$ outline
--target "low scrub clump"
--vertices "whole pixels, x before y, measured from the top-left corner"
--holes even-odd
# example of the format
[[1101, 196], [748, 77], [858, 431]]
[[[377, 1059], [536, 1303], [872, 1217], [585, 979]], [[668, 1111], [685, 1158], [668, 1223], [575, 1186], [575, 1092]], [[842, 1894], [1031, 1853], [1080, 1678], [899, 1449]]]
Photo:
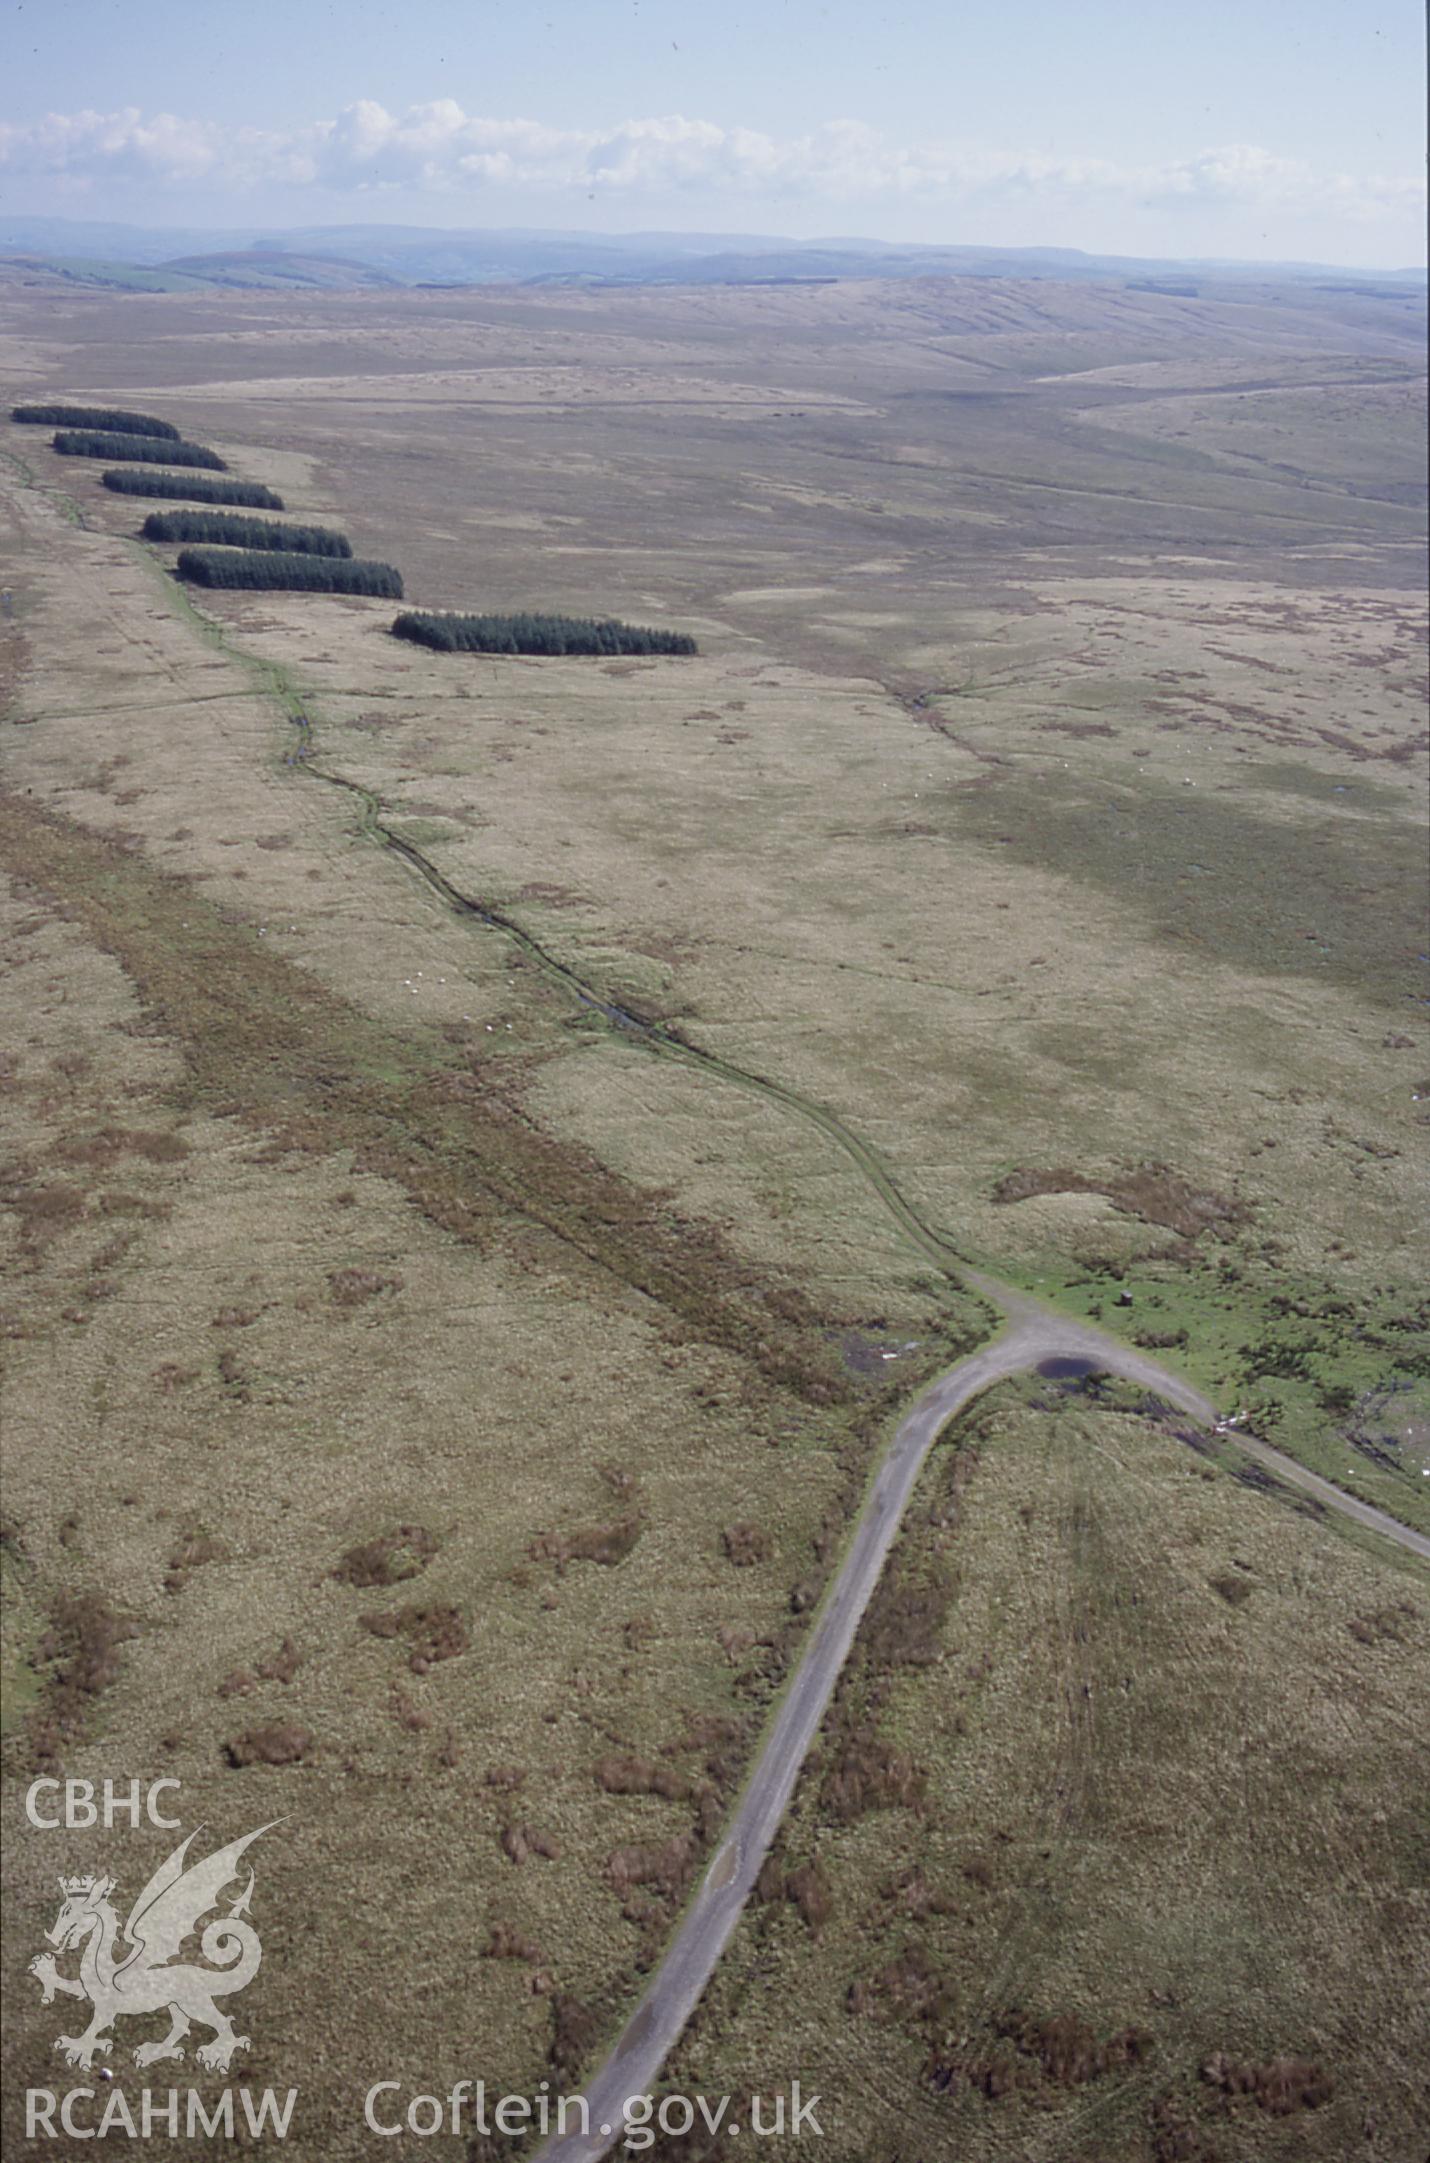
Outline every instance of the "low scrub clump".
[[1288, 2116], [1298, 2111], [1319, 2109], [1334, 2096], [1334, 2082], [1324, 2067], [1313, 2060], [1285, 2054], [1264, 2062], [1233, 2061], [1225, 2052], [1217, 2052], [1202, 2065], [1202, 2078], [1228, 2098], [1247, 2097], [1258, 2108], [1274, 2116]]
[[338, 1580], [360, 1588], [394, 1585], [421, 1574], [439, 1550], [439, 1541], [428, 1528], [415, 1524], [404, 1524], [348, 1549], [331, 1575]]
[[1411, 1603], [1402, 1601], [1379, 1610], [1355, 1615], [1347, 1625], [1351, 1635], [1364, 1645], [1403, 1644], [1407, 1642], [1406, 1623], [1417, 1619], [1418, 1611]]
[[85, 1189], [66, 1182], [33, 1182], [20, 1177], [0, 1183], [0, 1200], [16, 1216], [22, 1248], [40, 1250], [84, 1219], [88, 1207]]
[[546, 1860], [559, 1861], [562, 1853], [560, 1844], [557, 1840], [526, 1823], [511, 1822], [505, 1826], [500, 1837], [501, 1850], [518, 1868], [534, 1855]]
[[867, 1727], [846, 1738], [825, 1782], [822, 1799], [826, 1812], [836, 1823], [849, 1824], [876, 1810], [894, 1807], [921, 1810], [925, 1801], [926, 1775], [906, 1754], [895, 1750]]
[[280, 495], [263, 485], [234, 480], [218, 480], [195, 474], [191, 476], [157, 472], [107, 471], [101, 476], [102, 484], [113, 492], [155, 498], [171, 499], [281, 511], [285, 506]]
[[864, 1623], [864, 1643], [870, 1660], [880, 1672], [905, 1667], [924, 1668], [936, 1665], [943, 1656], [945, 1629], [954, 1591], [950, 1574], [941, 1572], [920, 1583], [901, 1576], [882, 1587]]
[[225, 1698], [250, 1694], [264, 1681], [275, 1681], [289, 1687], [303, 1662], [303, 1656], [290, 1638], [286, 1635], [275, 1652], [257, 1663], [254, 1670], [234, 1669], [217, 1687], [218, 1697]]
[[170, 512], [150, 512], [141, 529], [143, 539], [168, 543], [211, 543], [251, 550], [278, 551], [351, 560], [352, 547], [346, 536], [330, 529], [286, 525], [213, 511], [183, 509]]
[[748, 1521], [742, 1521], [723, 1528], [721, 1535], [721, 1543], [727, 1559], [737, 1567], [750, 1567], [767, 1559], [770, 1552], [769, 1538], [762, 1528]]
[[590, 1527], [568, 1533], [542, 1532], [528, 1549], [534, 1560], [552, 1560], [558, 1575], [563, 1575], [570, 1561], [592, 1562], [610, 1567], [624, 1561], [637, 1544], [645, 1529], [644, 1519], [638, 1513], [610, 1525]]
[[64, 404], [43, 403], [17, 406], [12, 410], [12, 419], [18, 423], [126, 434], [179, 441], [179, 431], [174, 425], [150, 416], [117, 409], [93, 408]]
[[694, 1783], [672, 1765], [659, 1765], [634, 1755], [612, 1752], [602, 1757], [595, 1769], [595, 1781], [607, 1793], [622, 1795], [655, 1795], [672, 1802], [691, 1799]]
[[1020, 2052], [1036, 2061], [1045, 2081], [1057, 2086], [1078, 2086], [1142, 2060], [1155, 2046], [1151, 2031], [1131, 2025], [1101, 2039], [1085, 2021], [1073, 2014], [1056, 2015], [1040, 2020], [1013, 2012], [998, 2024]]
[[240, 1769], [253, 1765], [280, 1767], [302, 1762], [312, 1749], [315, 1738], [310, 1730], [295, 1722], [281, 1722], [252, 1729], [230, 1739], [224, 1746], [224, 1756], [230, 1766]]
[[685, 1832], [662, 1842], [628, 1844], [613, 1850], [607, 1861], [607, 1874], [614, 1888], [624, 1897], [636, 1886], [649, 1888], [668, 1898], [677, 1897], [688, 1884], [698, 1853], [698, 1844], [694, 1832]]
[[153, 1164], [179, 1162], [190, 1154], [189, 1144], [178, 1133], [106, 1125], [98, 1129], [61, 1136], [50, 1151], [58, 1160], [71, 1165], [83, 1164], [99, 1169], [107, 1169], [126, 1154], [134, 1154]]
[[811, 1931], [817, 1936], [833, 1913], [833, 1903], [830, 1885], [819, 1861], [803, 1863], [785, 1876], [783, 1882], [784, 1897], [794, 1905]]
[[915, 2026], [927, 2025], [941, 2029], [953, 2014], [949, 1985], [923, 1944], [913, 1940], [892, 1960], [871, 1976], [854, 1980], [845, 1998], [849, 2012], [859, 2018], [878, 2011], [889, 2013]]
[[181, 1535], [170, 1556], [168, 1568], [163, 1581], [165, 1591], [176, 1595], [185, 1588], [195, 1570], [215, 1561], [226, 1559], [228, 1551], [220, 1540], [201, 1529], [195, 1528]]
[[994, 2039], [977, 2047], [966, 2057], [948, 2057], [936, 2043], [925, 2066], [925, 2078], [935, 2090], [946, 2092], [965, 2082], [994, 2102], [1016, 2092], [1047, 2101], [1050, 2091], [1080, 2087], [1144, 2062], [1156, 2045], [1150, 2030], [1131, 2025], [1102, 2038], [1080, 2016], [1065, 2013], [1038, 2020], [1015, 2009], [993, 2022]]
[[62, 455], [202, 468], [222, 472], [227, 470], [225, 462], [210, 448], [175, 439], [116, 433], [91, 433], [83, 431], [58, 430], [52, 438], [52, 447]]
[[29, 1755], [36, 1768], [52, 1769], [68, 1751], [88, 1738], [100, 1697], [118, 1681], [121, 1666], [120, 1647], [137, 1634], [136, 1624], [115, 1615], [96, 1593], [65, 1594], [54, 1602], [48, 1627], [31, 1656], [32, 1668], [50, 1671], [28, 1720]]
[[470, 1636], [465, 1619], [458, 1607], [442, 1604], [413, 1604], [396, 1611], [371, 1611], [359, 1617], [362, 1627], [374, 1636], [385, 1639], [406, 1636], [412, 1647], [408, 1663], [414, 1673], [423, 1674], [434, 1664], [464, 1654], [470, 1647]]
[[1239, 1201], [1210, 1190], [1195, 1188], [1168, 1166], [1148, 1162], [1132, 1170], [1096, 1179], [1070, 1168], [1017, 1167], [998, 1180], [992, 1192], [992, 1202], [1003, 1207], [1040, 1196], [1072, 1193], [1105, 1195], [1120, 1213], [1171, 1229], [1190, 1243], [1209, 1231], [1223, 1240], [1230, 1229], [1244, 1223], [1247, 1211]]
[[548, 2056], [552, 2070], [569, 2082], [574, 2081], [599, 2038], [600, 2025], [594, 2013], [574, 1996], [559, 1993], [551, 1999], [552, 2035]]
[[489, 1940], [480, 1957], [491, 1959], [513, 1959], [528, 1962], [539, 1960], [540, 1950], [536, 1943], [524, 1935], [510, 1922], [498, 1919], [491, 1926]]
[[206, 587], [329, 592], [401, 598], [402, 578], [396, 569], [385, 563], [261, 549], [230, 550], [211, 548], [184, 548], [179, 555], [176, 568], [181, 579]]
[[543, 655], [692, 655], [698, 651], [695, 640], [687, 634], [630, 625], [613, 619], [582, 619], [539, 613], [476, 615], [436, 614], [406, 611], [392, 625], [393, 635], [445, 652], [455, 651]]
[[405, 1281], [400, 1273], [387, 1274], [357, 1267], [348, 1267], [329, 1272], [328, 1280], [332, 1302], [343, 1307], [357, 1307], [386, 1292], [397, 1293], [403, 1289]]

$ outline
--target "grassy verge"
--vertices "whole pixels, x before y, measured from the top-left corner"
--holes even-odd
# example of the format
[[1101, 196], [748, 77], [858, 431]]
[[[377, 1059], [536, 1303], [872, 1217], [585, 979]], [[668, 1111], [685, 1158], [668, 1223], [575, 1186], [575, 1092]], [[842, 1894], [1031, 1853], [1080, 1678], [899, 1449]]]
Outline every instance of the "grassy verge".
[[1430, 1307], [1406, 1288], [1383, 1287], [1362, 1293], [1285, 1272], [1258, 1271], [1239, 1251], [1187, 1262], [1144, 1260], [1097, 1269], [1070, 1269], [1065, 1260], [1015, 1273], [1023, 1286], [1062, 1311], [1107, 1326], [1128, 1341], [1155, 1352], [1242, 1418], [1246, 1427], [1344, 1489], [1420, 1529], [1430, 1529], [1430, 1482], [1421, 1474], [1430, 1419]]

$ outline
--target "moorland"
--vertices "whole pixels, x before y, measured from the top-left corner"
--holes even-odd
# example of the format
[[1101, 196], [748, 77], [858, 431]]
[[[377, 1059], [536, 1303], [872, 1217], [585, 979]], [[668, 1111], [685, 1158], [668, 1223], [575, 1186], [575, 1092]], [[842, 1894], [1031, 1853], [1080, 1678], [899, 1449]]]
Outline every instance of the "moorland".
[[[17, 297], [0, 348], [11, 396], [158, 413], [305, 529], [338, 530], [422, 611], [612, 617], [694, 638], [698, 652], [608, 657], [437, 652], [398, 638], [379, 594], [190, 587], [148, 513], [34, 426], [4, 425], [3, 731], [10, 1243], [4, 1570], [11, 2093], [56, 2071], [27, 1962], [51, 1919], [55, 1850], [22, 1817], [36, 1773], [169, 1775], [224, 1838], [281, 1815], [257, 1881], [265, 1949], [243, 2078], [300, 2085], [314, 2153], [364, 2154], [363, 2088], [578, 2081], [633, 2003], [724, 1820], [885, 1442], [917, 1387], [994, 1328], [966, 1261], [1151, 1350], [1308, 1467], [1411, 1524], [1430, 1524], [1426, 1336], [1415, 1289], [1416, 1165], [1430, 1108], [1423, 1030], [1423, 313], [1415, 297], [1248, 282], [1178, 296], [1087, 282], [947, 278], [772, 288]], [[1151, 2163], [1407, 2156], [1422, 2146], [1428, 1593], [1422, 1568], [1188, 1438], [1119, 1385], [1027, 1381], [983, 1399], [938, 1447], [755, 1902], [668, 2072], [684, 2092], [822, 2091], [832, 2159]], [[64, 1867], [114, 1870], [114, 1833], [70, 1834]]]

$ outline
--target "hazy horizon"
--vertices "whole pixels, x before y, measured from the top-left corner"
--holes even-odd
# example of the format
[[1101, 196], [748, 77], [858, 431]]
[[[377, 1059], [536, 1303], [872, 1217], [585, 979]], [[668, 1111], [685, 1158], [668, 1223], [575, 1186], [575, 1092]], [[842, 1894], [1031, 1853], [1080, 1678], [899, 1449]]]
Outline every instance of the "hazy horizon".
[[[586, 227], [549, 224], [446, 223], [377, 216], [322, 221], [168, 222], [73, 217], [0, 211], [0, 252], [20, 252], [35, 244], [7, 240], [10, 231], [40, 226], [124, 238], [176, 244], [176, 254], [190, 241], [226, 241], [236, 254], [303, 239], [338, 241], [349, 235], [419, 240], [523, 240], [611, 245], [612, 249], [669, 244], [673, 253], [696, 257], [738, 250], [829, 249], [888, 251], [892, 255], [921, 250], [1018, 255], [1040, 258], [1084, 258], [1088, 261], [1173, 267], [1341, 273], [1424, 279], [1428, 270], [1423, 262], [1350, 263], [1342, 260], [1272, 257], [1137, 255], [1037, 241], [996, 246], [957, 235], [921, 242], [894, 241], [879, 232], [825, 232], [801, 236], [786, 232], [652, 226]], [[155, 263], [166, 259], [156, 244], [144, 256]]]
[[1216, 0], [1194, 19], [1165, 6], [1130, 15], [1110, 0], [1070, 15], [1040, 0], [1015, 17], [967, 17], [927, 0], [869, 15], [848, 0], [794, 0], [757, 18], [738, 3], [717, 19], [688, 0], [553, 0], [536, 11], [425, 0], [398, 30], [384, 8], [356, 0], [335, 39], [331, 10], [258, 0], [230, 23], [159, 0], [126, 11], [88, 0], [42, 16], [13, 3], [8, 10], [6, 115], [0, 121], [0, 217], [65, 216], [205, 229], [360, 222], [455, 228], [778, 235], [799, 241], [861, 233], [896, 244], [1064, 248], [1156, 259], [1326, 263], [1351, 268], [1419, 267], [1425, 262], [1421, 24], [1406, 11], [1272, 0], [1248, 18]]

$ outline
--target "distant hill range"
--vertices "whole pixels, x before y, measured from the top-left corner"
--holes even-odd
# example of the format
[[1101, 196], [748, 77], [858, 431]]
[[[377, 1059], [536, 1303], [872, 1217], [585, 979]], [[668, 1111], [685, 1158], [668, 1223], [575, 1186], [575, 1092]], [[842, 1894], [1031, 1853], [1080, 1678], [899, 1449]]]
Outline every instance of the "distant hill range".
[[1369, 272], [1330, 265], [1166, 260], [1090, 255], [1075, 250], [919, 246], [840, 238], [808, 242], [764, 236], [651, 232], [615, 235], [536, 230], [450, 230], [377, 225], [238, 230], [153, 229], [53, 218], [0, 218], [0, 283], [103, 291], [342, 290], [506, 284], [778, 284], [876, 278], [975, 277], [1113, 283], [1175, 294], [1196, 293], [1202, 282], [1301, 282], [1389, 298], [1423, 292], [1427, 272], [1416, 268]]
[[0, 238], [0, 285], [67, 287], [110, 292], [211, 292], [221, 290], [281, 290], [332, 291], [371, 288], [399, 288], [409, 281], [355, 260], [259, 246], [175, 256], [150, 263], [99, 255], [14, 250]]

